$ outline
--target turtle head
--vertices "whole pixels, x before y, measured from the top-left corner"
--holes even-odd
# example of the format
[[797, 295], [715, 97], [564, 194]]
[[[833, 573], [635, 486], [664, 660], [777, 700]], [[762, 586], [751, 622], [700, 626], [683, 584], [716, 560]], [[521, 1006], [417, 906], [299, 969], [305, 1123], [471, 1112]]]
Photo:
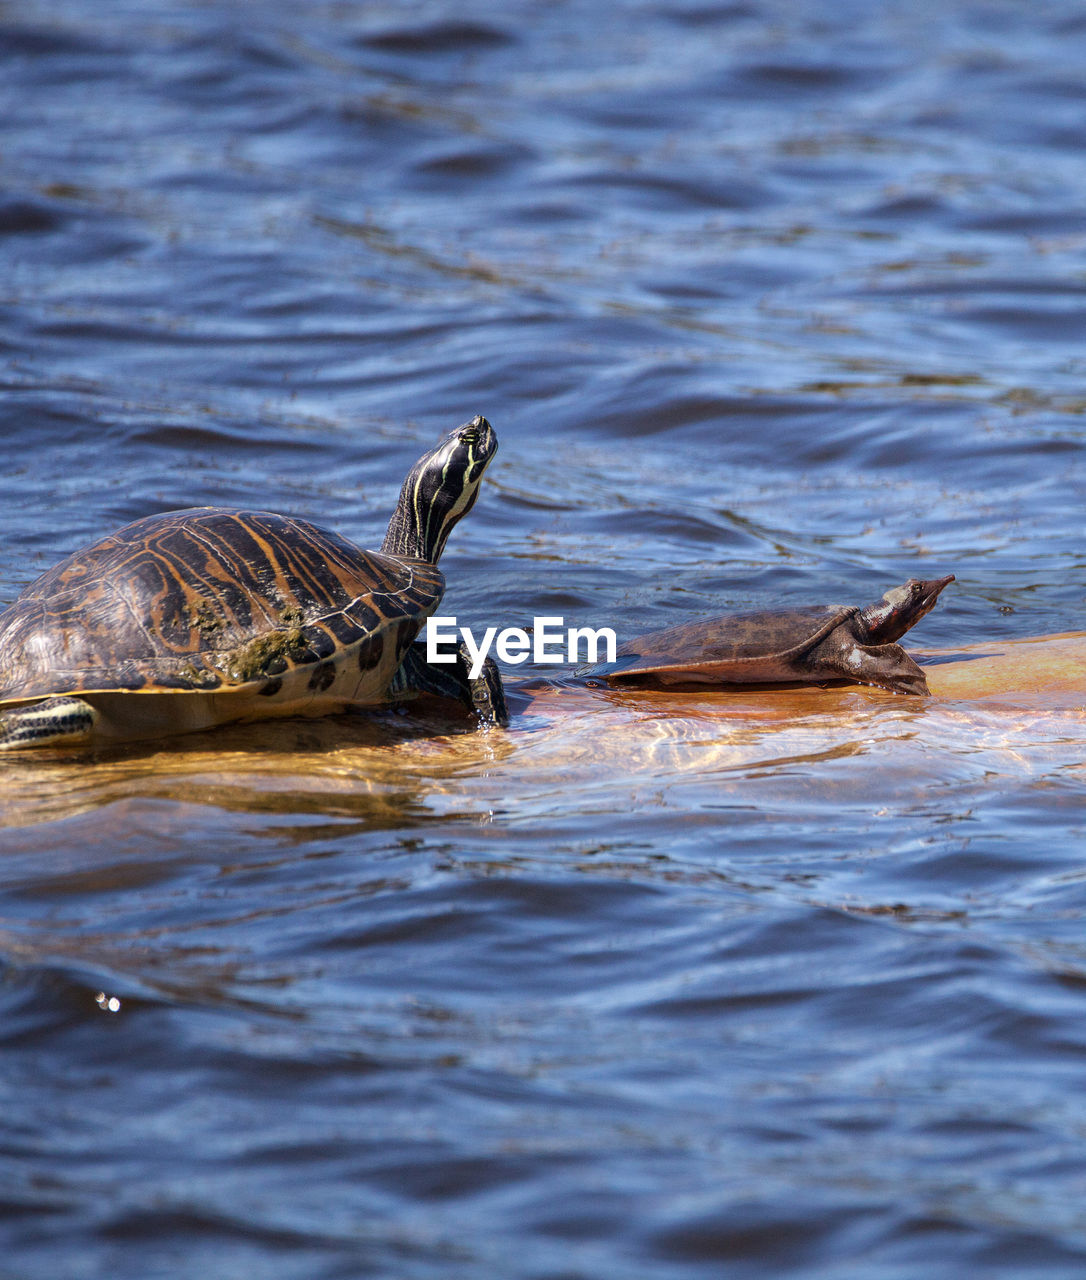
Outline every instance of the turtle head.
[[953, 574], [933, 581], [913, 579], [886, 592], [880, 601], [861, 610], [858, 620], [869, 641], [879, 644], [896, 641], [932, 609], [941, 591], [955, 578]]
[[389, 524], [382, 548], [385, 553], [417, 558], [436, 563], [454, 526], [474, 506], [485, 470], [498, 448], [496, 435], [486, 418], [477, 415], [472, 421], [455, 429], [414, 465], [403, 484], [397, 505]]

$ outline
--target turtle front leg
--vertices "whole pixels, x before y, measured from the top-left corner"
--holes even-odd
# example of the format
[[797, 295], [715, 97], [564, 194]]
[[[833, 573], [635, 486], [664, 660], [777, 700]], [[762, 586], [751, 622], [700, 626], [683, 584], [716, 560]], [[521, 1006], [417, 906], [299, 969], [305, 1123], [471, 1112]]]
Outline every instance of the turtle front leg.
[[89, 741], [93, 735], [98, 713], [90, 704], [79, 698], [57, 696], [23, 706], [13, 707], [0, 713], [0, 750], [12, 750], [38, 747], [78, 745]]
[[858, 683], [879, 687], [895, 693], [913, 695], [928, 695], [930, 691], [923, 671], [904, 649], [894, 642], [871, 647], [853, 642], [838, 652], [817, 655], [819, 666], [828, 668], [829, 672]]
[[469, 675], [471, 660], [465, 644], [459, 645], [456, 663], [434, 664], [426, 662], [424, 645], [416, 643], [410, 646], [393, 681], [392, 692], [422, 692], [458, 701], [473, 711], [481, 725], [508, 726], [509, 718], [500, 671], [492, 659], [486, 658], [481, 674], [473, 680]]
[[474, 711], [481, 724], [508, 727], [509, 717], [500, 671], [496, 663], [489, 657], [485, 659], [482, 673], [474, 679], [469, 678], [470, 661], [465, 645], [458, 646], [459, 659], [457, 666], [467, 690], [468, 704]]

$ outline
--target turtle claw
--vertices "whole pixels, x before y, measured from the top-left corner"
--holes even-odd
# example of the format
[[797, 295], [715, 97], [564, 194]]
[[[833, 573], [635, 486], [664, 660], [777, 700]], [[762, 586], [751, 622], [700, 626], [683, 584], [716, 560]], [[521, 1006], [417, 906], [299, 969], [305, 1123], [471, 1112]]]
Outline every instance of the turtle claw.
[[897, 644], [890, 643], [878, 646], [855, 645], [839, 668], [848, 678], [898, 694], [917, 696], [929, 695], [930, 691], [923, 671], [909, 655]]
[[922, 673], [917, 676], [905, 675], [891, 683], [887, 682], [881, 684], [881, 686], [896, 694], [919, 696], [929, 696], [930, 692], [926, 679]]
[[467, 674], [470, 670], [471, 660], [465, 645], [461, 644], [458, 648], [459, 656], [458, 666], [461, 671], [467, 695], [466, 701], [475, 714], [481, 726], [496, 726], [504, 728], [509, 725], [509, 716], [500, 671], [492, 657], [484, 661], [482, 673], [474, 679]]

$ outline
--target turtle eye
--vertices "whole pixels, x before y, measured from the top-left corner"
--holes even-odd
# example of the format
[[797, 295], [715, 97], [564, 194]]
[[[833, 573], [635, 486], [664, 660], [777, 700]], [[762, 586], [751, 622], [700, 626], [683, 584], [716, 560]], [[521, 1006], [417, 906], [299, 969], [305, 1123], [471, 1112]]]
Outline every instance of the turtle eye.
[[459, 439], [462, 444], [469, 446], [477, 445], [482, 437], [483, 432], [490, 427], [485, 418], [477, 414], [471, 421], [460, 428], [459, 433]]

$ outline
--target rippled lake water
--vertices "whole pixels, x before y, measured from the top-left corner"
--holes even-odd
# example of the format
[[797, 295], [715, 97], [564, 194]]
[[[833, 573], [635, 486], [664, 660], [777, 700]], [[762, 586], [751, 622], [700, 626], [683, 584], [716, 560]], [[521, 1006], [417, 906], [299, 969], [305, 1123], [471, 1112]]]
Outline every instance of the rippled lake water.
[[[406, 469], [444, 430], [483, 412], [503, 442], [481, 498], [446, 550], [447, 610], [477, 629], [550, 615], [631, 634], [729, 608], [873, 598], [907, 576], [958, 576], [909, 643], [949, 649], [992, 641], [1030, 663], [1029, 637], [1084, 628], [1083, 413], [1086, 408], [1086, 17], [1069, 1], [865, 5], [848, 0], [592, 0], [431, 3], [26, 0], [0, 8], [0, 444], [4, 523], [0, 603], [81, 543], [151, 512], [206, 503], [286, 510], [377, 546]], [[0, 772], [0, 1277], [554, 1278], [1075, 1276], [1086, 1268], [1086, 844], [1083, 833], [1085, 695], [909, 700], [851, 688], [780, 695], [566, 689], [514, 695], [510, 731], [479, 734], [433, 708], [251, 727], [85, 756], [7, 757]]]

